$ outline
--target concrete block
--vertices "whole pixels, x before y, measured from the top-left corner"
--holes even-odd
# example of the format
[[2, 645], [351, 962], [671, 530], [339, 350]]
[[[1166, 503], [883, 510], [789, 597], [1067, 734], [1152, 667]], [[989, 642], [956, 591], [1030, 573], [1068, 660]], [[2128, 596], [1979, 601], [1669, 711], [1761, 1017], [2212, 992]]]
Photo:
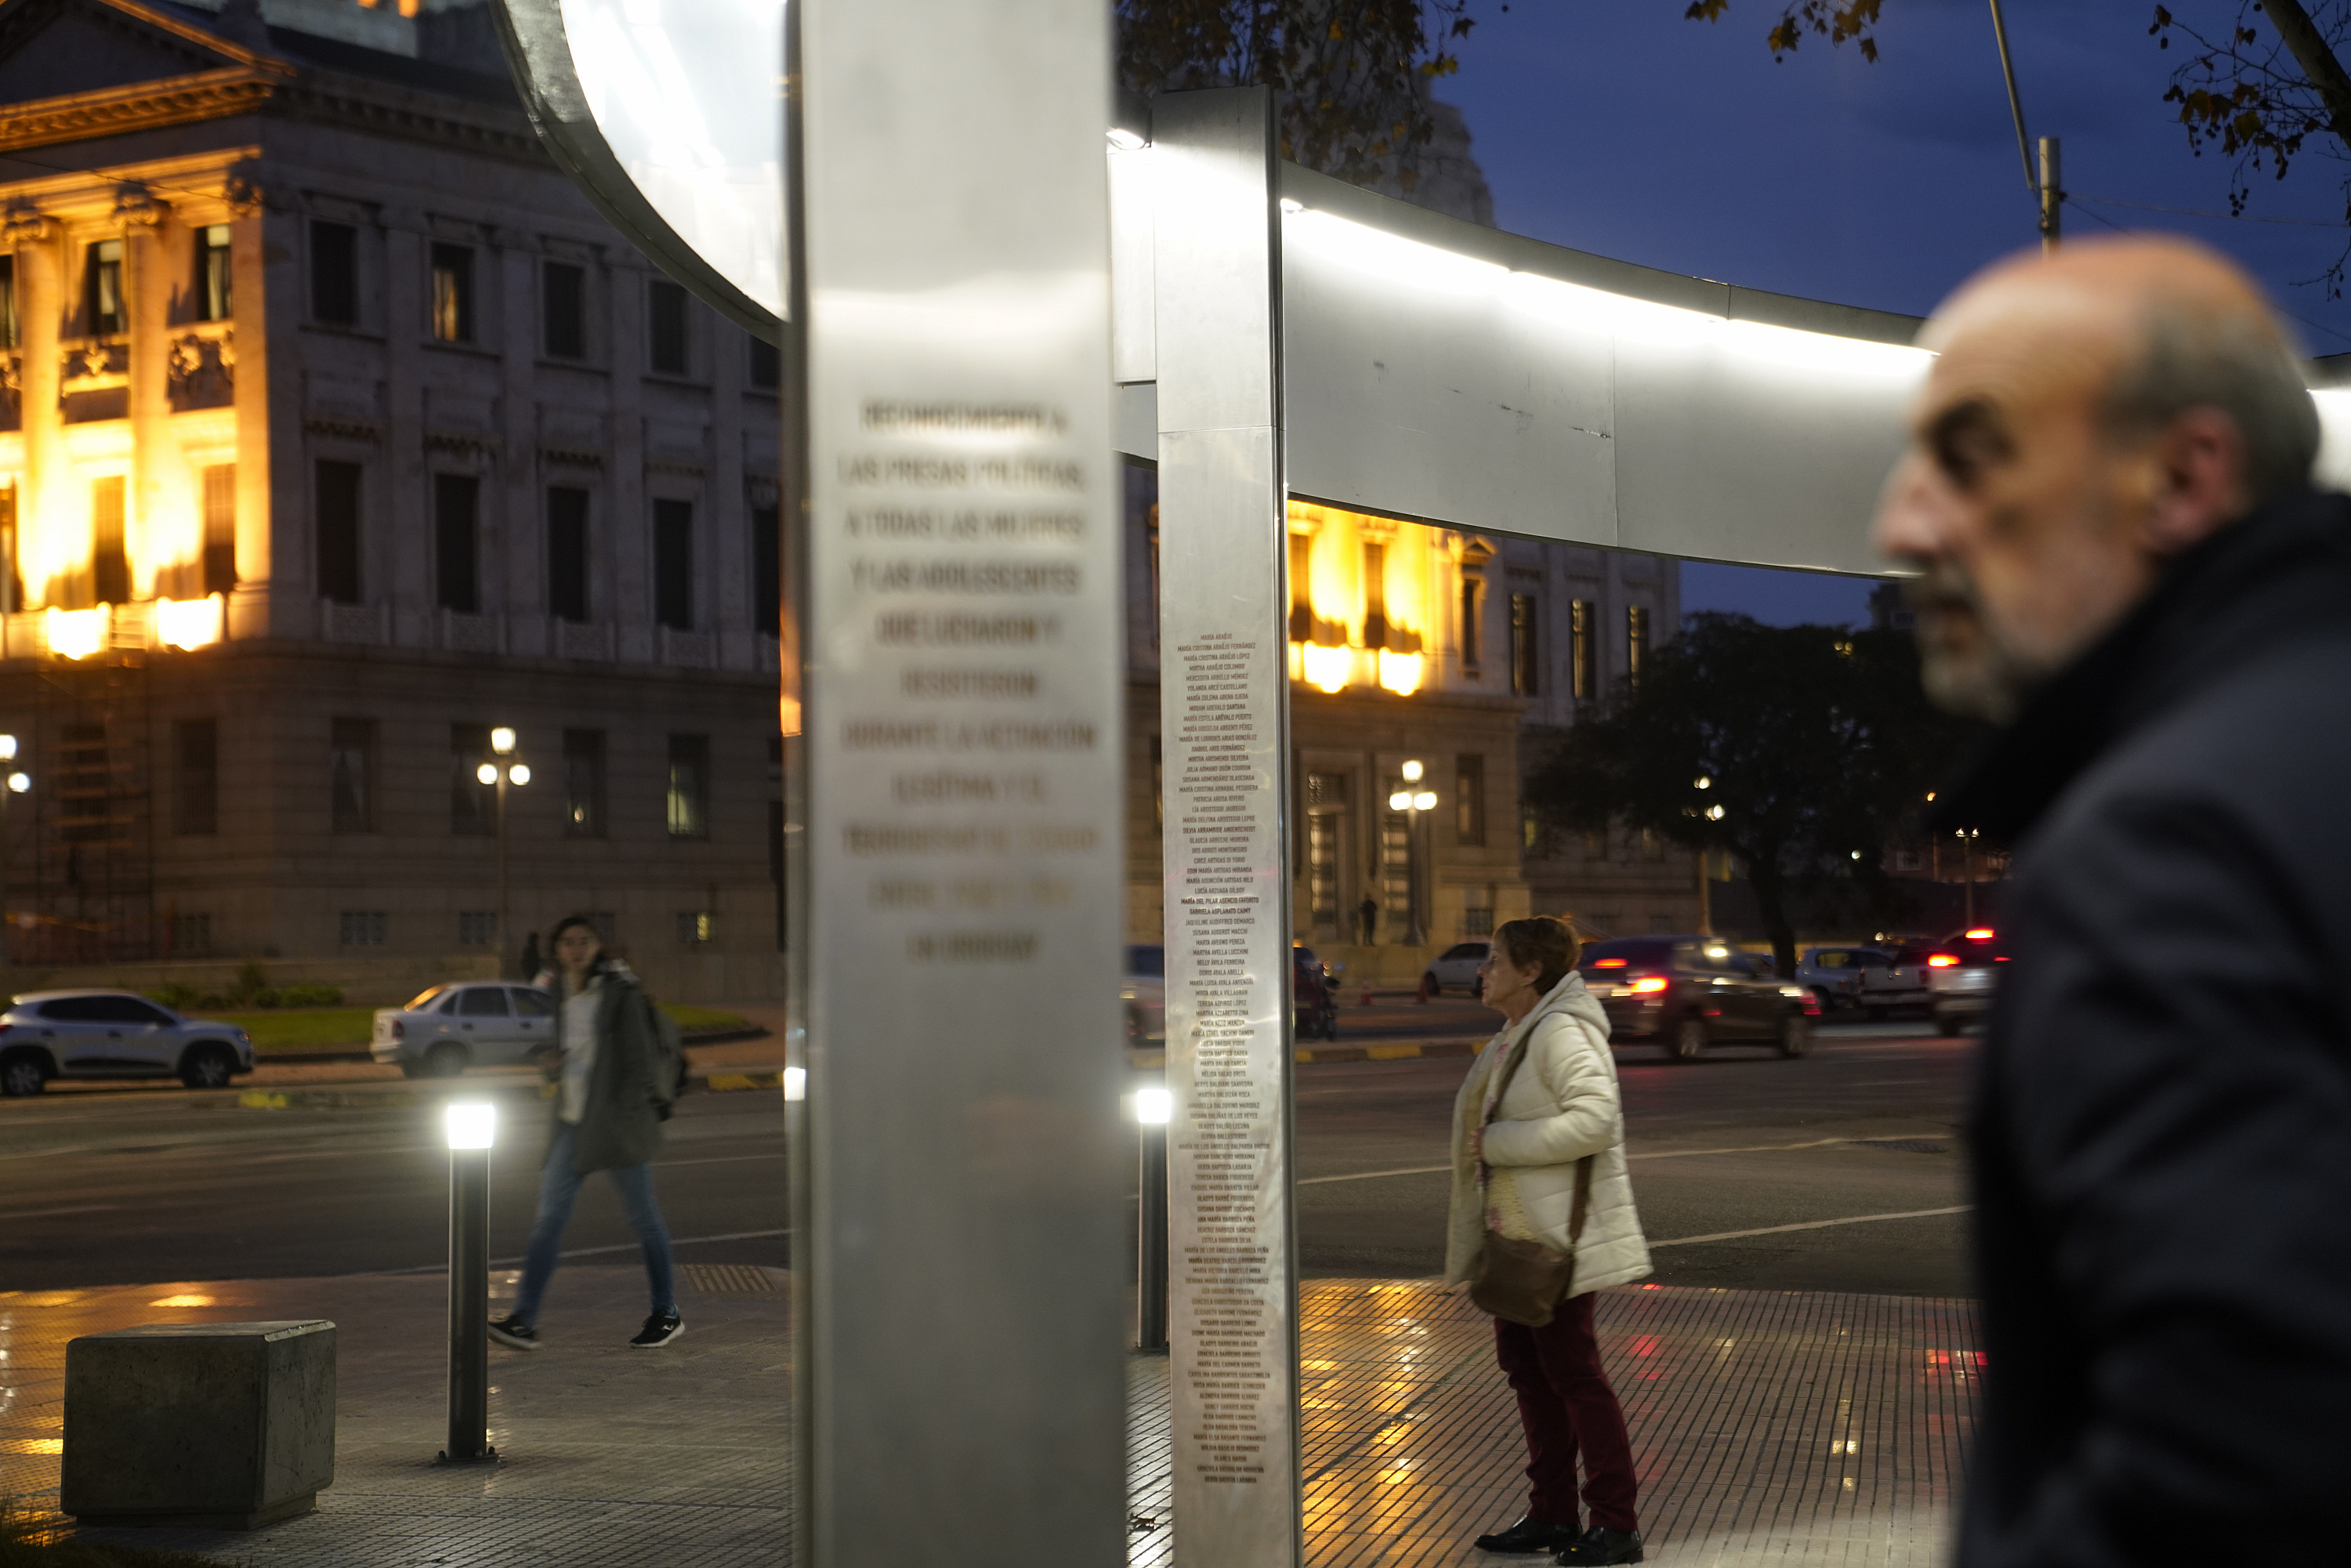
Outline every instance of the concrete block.
[[316, 1492], [332, 1482], [336, 1409], [336, 1330], [329, 1321], [146, 1325], [76, 1338], [68, 1343], [61, 1510], [87, 1525], [253, 1529], [314, 1510]]

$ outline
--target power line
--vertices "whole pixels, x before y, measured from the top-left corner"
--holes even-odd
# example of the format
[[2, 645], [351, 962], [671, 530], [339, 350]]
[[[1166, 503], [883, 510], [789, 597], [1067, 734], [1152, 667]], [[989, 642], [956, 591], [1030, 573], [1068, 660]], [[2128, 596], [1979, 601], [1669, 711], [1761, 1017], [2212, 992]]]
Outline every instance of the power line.
[[2193, 209], [2120, 199], [2086, 196], [2069, 192], [2065, 193], [2068, 201], [2231, 221], [2337, 229], [2351, 228], [2351, 225], [2340, 220], [2320, 220], [2240, 214], [2204, 209]]

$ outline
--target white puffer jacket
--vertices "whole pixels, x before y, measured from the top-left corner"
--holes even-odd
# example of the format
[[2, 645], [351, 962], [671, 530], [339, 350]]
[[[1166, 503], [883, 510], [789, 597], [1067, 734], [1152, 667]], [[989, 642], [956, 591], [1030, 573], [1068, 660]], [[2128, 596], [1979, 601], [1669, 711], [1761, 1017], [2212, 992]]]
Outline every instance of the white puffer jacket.
[[[1627, 1173], [1619, 1091], [1604, 1011], [1572, 970], [1517, 1025], [1495, 1036], [1474, 1061], [1457, 1098], [1453, 1134], [1453, 1176], [1445, 1281], [1451, 1285], [1467, 1281], [1481, 1247], [1489, 1197], [1503, 1212], [1506, 1233], [1517, 1233], [1521, 1217], [1530, 1235], [1564, 1252], [1570, 1244], [1576, 1161], [1595, 1155], [1585, 1225], [1576, 1252], [1568, 1294], [1574, 1295], [1641, 1278], [1652, 1270]], [[1481, 1184], [1478, 1135], [1491, 1081], [1522, 1037], [1528, 1051], [1483, 1134], [1483, 1162], [1495, 1168], [1491, 1193]]]

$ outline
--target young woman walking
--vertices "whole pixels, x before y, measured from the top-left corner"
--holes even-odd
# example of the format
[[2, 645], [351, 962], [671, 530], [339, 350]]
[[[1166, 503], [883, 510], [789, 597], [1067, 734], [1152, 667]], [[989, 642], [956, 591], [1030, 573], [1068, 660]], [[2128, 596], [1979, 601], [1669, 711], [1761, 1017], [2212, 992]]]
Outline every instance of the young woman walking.
[[625, 965], [604, 954], [597, 929], [589, 919], [575, 915], [556, 926], [549, 941], [557, 972], [539, 980], [558, 996], [555, 1116], [519, 1291], [511, 1315], [489, 1324], [490, 1336], [513, 1349], [535, 1351], [540, 1343], [535, 1325], [574, 1201], [586, 1174], [608, 1172], [642, 1247], [651, 1289], [652, 1313], [629, 1344], [643, 1349], [665, 1345], [684, 1331], [675, 1302], [670, 1239], [653, 1195], [649, 1162], [662, 1145], [661, 1125], [676, 1096], [679, 1056], [674, 1036]]
[[1573, 969], [1577, 946], [1572, 930], [1557, 918], [1537, 917], [1502, 924], [1481, 971], [1484, 1001], [1507, 1021], [1472, 1065], [1457, 1099], [1446, 1280], [1498, 1306], [1499, 1267], [1483, 1255], [1498, 1242], [1539, 1243], [1516, 1254], [1555, 1274], [1561, 1254], [1572, 1260], [1556, 1298], [1530, 1312], [1523, 1288], [1505, 1309], [1520, 1317], [1551, 1314], [1542, 1327], [1495, 1316], [1497, 1358], [1517, 1398], [1529, 1453], [1530, 1497], [1525, 1516], [1503, 1531], [1477, 1538], [1479, 1549], [1499, 1552], [1552, 1552], [1560, 1564], [1635, 1564], [1644, 1559], [1635, 1511], [1636, 1478], [1623, 1413], [1602, 1364], [1593, 1327], [1595, 1291], [1651, 1271], [1625, 1167], [1621, 1106], [1605, 1014]]

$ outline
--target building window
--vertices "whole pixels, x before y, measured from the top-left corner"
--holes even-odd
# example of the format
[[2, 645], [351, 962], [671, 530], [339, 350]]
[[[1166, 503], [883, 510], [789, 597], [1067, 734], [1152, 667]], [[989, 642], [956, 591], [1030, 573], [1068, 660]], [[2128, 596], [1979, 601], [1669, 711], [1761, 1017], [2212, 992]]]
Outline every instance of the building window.
[[433, 337], [440, 341], [467, 343], [475, 340], [476, 317], [474, 270], [474, 253], [469, 247], [436, 243], [431, 246], [431, 321]]
[[1637, 685], [1644, 672], [1645, 659], [1649, 639], [1648, 612], [1646, 607], [1636, 605], [1626, 608], [1626, 674], [1629, 682]]
[[496, 827], [496, 784], [481, 782], [477, 773], [484, 763], [492, 761], [489, 726], [456, 723], [451, 727], [451, 832], [459, 836], [492, 836]]
[[684, 376], [688, 371], [687, 335], [687, 296], [684, 287], [669, 280], [657, 278], [648, 281], [647, 315], [650, 369], [656, 373]]
[[574, 838], [595, 839], [606, 836], [605, 734], [599, 730], [566, 729], [563, 734], [564, 784], [566, 792], [565, 836]]
[[707, 945], [714, 940], [715, 922], [713, 914], [708, 911], [682, 911], [675, 916], [678, 938], [681, 945], [689, 946]]
[[331, 831], [340, 834], [371, 833], [376, 830], [373, 813], [377, 733], [375, 721], [363, 718], [334, 718], [330, 727], [330, 791]]
[[218, 763], [216, 720], [207, 718], [176, 721], [173, 726], [175, 791], [175, 831], [183, 836], [211, 835], [217, 833]]
[[322, 322], [348, 326], [357, 324], [359, 301], [357, 230], [346, 224], [315, 220], [309, 225], [311, 308], [314, 318]]
[[576, 360], [586, 357], [586, 273], [580, 266], [549, 261], [542, 269], [542, 287], [544, 351], [550, 358]]
[[0, 349], [12, 349], [19, 346], [18, 308], [16, 283], [15, 256], [0, 254]]
[[653, 503], [653, 525], [654, 611], [658, 624], [677, 631], [692, 630], [694, 623], [694, 599], [692, 582], [694, 506], [688, 501], [659, 498]]
[[751, 532], [752, 575], [751, 594], [754, 632], [780, 637], [781, 589], [779, 549], [780, 510], [777, 505], [753, 505], [749, 511]]
[[457, 917], [457, 942], [461, 947], [488, 947], [496, 944], [496, 915], [495, 911], [459, 911]]
[[1314, 642], [1311, 573], [1311, 535], [1292, 530], [1288, 536], [1288, 591], [1289, 612], [1288, 640], [1300, 644]]
[[549, 613], [563, 621], [582, 624], [590, 620], [589, 569], [589, 492], [581, 487], [554, 486], [547, 491]]
[[219, 465], [203, 468], [203, 591], [206, 594], [229, 592], [236, 586], [235, 552], [235, 465]]
[[438, 603], [445, 609], [465, 613], [478, 613], [480, 602], [478, 577], [478, 520], [479, 480], [472, 476], [434, 475], [434, 522]]
[[342, 911], [339, 918], [340, 941], [345, 946], [381, 946], [387, 943], [388, 913], [380, 911]]
[[1481, 664], [1482, 630], [1480, 616], [1481, 582], [1474, 577], [1464, 576], [1460, 580], [1459, 616], [1461, 662], [1465, 669], [1474, 671]]
[[1597, 683], [1594, 606], [1589, 601], [1578, 600], [1571, 602], [1571, 689], [1573, 696], [1579, 700], [1588, 700], [1595, 695]]
[[1510, 595], [1510, 665], [1513, 694], [1524, 696], [1539, 695], [1541, 681], [1539, 601], [1535, 595]]
[[357, 605], [361, 602], [360, 497], [361, 467], [358, 464], [321, 459], [315, 465], [315, 510], [319, 590], [322, 597], [336, 603]]
[[1367, 542], [1362, 548], [1363, 590], [1364, 606], [1364, 647], [1375, 652], [1387, 646], [1387, 621], [1385, 611], [1385, 544]]
[[231, 225], [224, 224], [203, 226], [195, 234], [194, 300], [198, 320], [223, 321], [232, 319], [233, 306]]
[[1457, 842], [1464, 846], [1483, 846], [1486, 841], [1486, 814], [1484, 759], [1481, 755], [1457, 756], [1456, 788]]
[[85, 280], [87, 330], [91, 336], [116, 333], [125, 330], [126, 316], [122, 288], [123, 241], [117, 239], [93, 243], [87, 249]]
[[775, 391], [780, 384], [780, 354], [778, 346], [756, 336], [748, 337], [748, 383], [754, 390]]
[[94, 480], [92, 491], [92, 591], [97, 602], [113, 604], [128, 603], [131, 596], [125, 541], [126, 514], [126, 479], [114, 475]]
[[667, 829], [671, 836], [681, 838], [707, 838], [707, 804], [708, 738], [701, 735], [671, 735], [668, 739]]
[[171, 919], [171, 956], [192, 956], [208, 954], [213, 948], [209, 913], [175, 913]]
[[1488, 937], [1493, 934], [1495, 892], [1491, 884], [1466, 889], [1462, 935], [1468, 937]]

